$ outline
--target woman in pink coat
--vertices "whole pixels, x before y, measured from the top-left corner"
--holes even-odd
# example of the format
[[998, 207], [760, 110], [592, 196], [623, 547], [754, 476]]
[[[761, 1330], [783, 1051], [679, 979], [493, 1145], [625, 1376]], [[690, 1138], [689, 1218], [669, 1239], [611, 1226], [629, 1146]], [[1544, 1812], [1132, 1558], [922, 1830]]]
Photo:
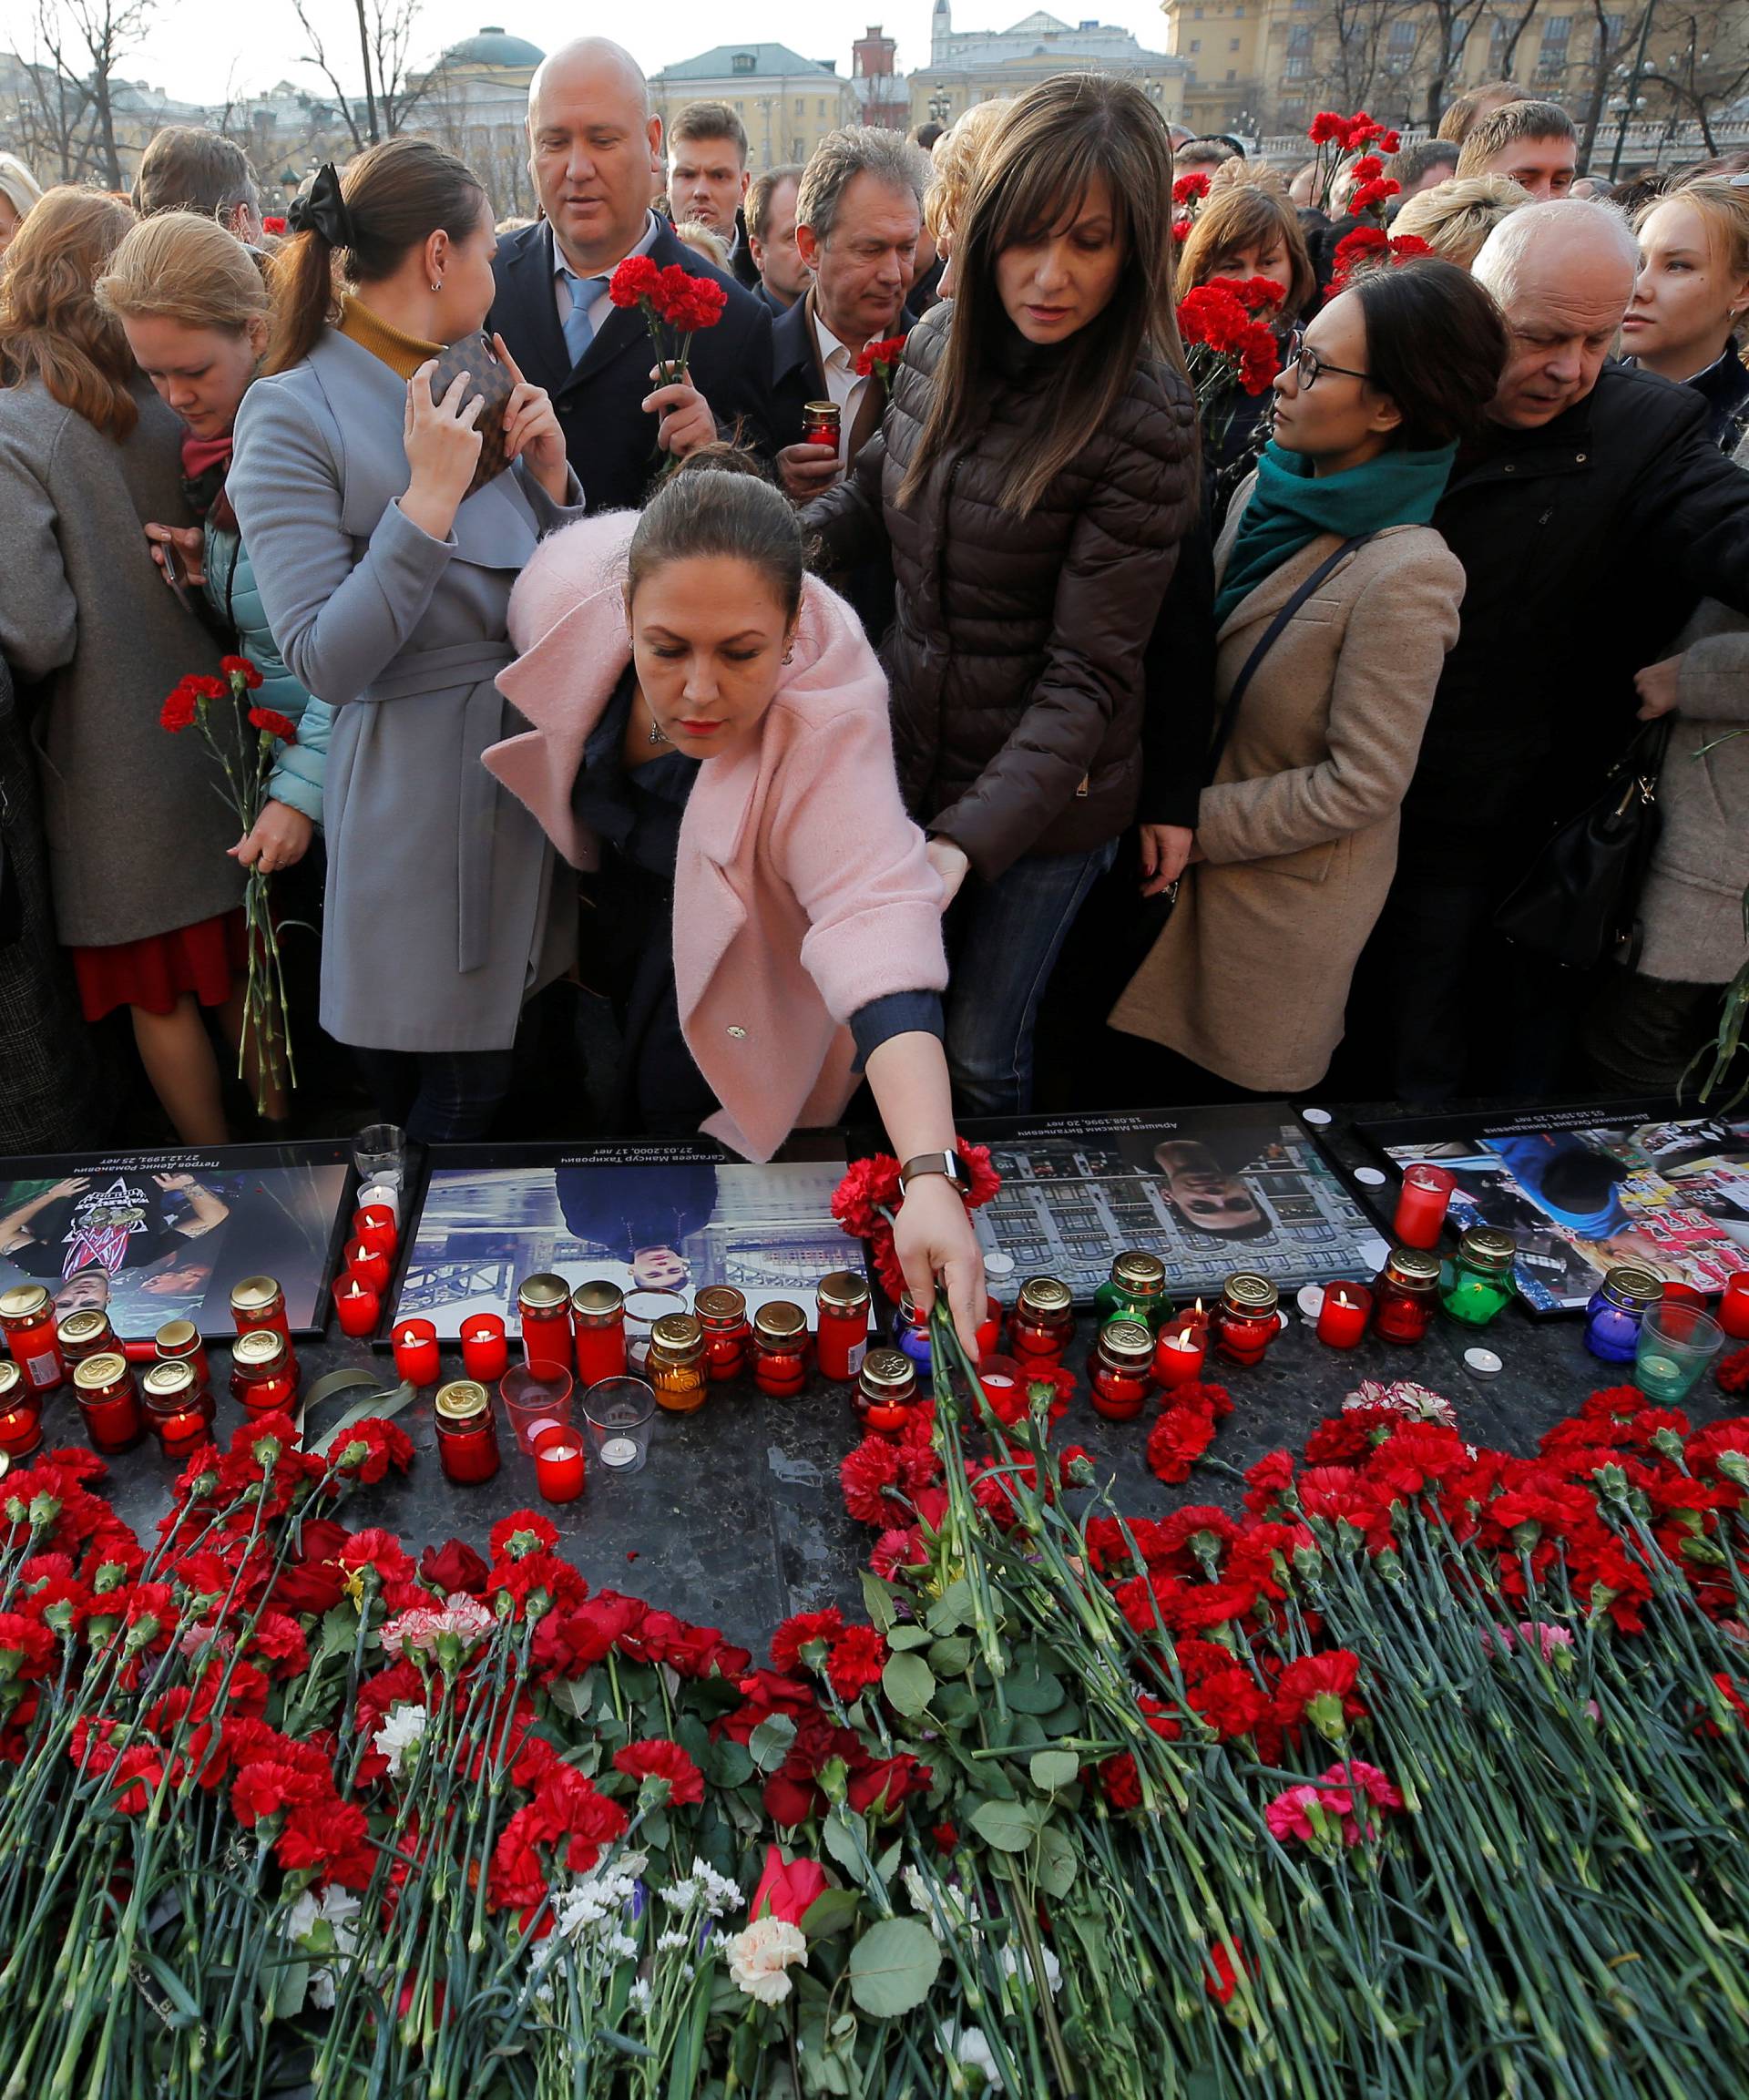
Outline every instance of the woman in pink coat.
[[864, 1069], [896, 1153], [907, 1169], [895, 1245], [915, 1299], [928, 1303], [939, 1271], [963, 1336], [972, 1337], [984, 1298], [982, 1263], [960, 1193], [940, 999], [946, 979], [939, 881], [902, 805], [894, 772], [885, 681], [854, 613], [804, 569], [802, 528], [782, 495], [727, 450], [690, 461], [639, 515], [613, 512], [578, 522], [543, 542], [515, 588], [508, 629], [520, 655], [497, 683], [531, 728], [486, 752], [487, 769], [531, 810], [568, 861], [591, 873], [583, 947], [585, 980], [611, 986], [623, 1035], [619, 1124], [629, 1132], [679, 1134], [701, 1127], [748, 1158], [767, 1160], [795, 1127], [835, 1122]]

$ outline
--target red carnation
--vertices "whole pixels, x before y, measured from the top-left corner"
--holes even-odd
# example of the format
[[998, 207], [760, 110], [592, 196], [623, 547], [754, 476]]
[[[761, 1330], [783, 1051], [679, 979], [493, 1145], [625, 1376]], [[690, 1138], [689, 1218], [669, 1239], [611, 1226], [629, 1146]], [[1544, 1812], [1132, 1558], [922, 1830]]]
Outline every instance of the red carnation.
[[185, 678], [164, 701], [160, 712], [160, 726], [168, 732], [177, 732], [193, 724], [197, 718], [199, 695], [194, 691], [191, 681]]
[[1314, 146], [1331, 143], [1346, 147], [1349, 130], [1347, 119], [1334, 112], [1325, 111], [1316, 114], [1307, 130], [1306, 136]]
[[885, 1438], [869, 1437], [842, 1460], [839, 1476], [846, 1511], [857, 1521], [871, 1525], [890, 1525], [902, 1515], [901, 1505], [888, 1494], [897, 1484], [901, 1462], [898, 1450]]
[[803, 1651], [821, 1643], [828, 1648], [843, 1630], [843, 1613], [834, 1605], [815, 1613], [793, 1615], [781, 1624], [771, 1638], [771, 1657], [773, 1669], [786, 1675], [805, 1665]]
[[263, 230], [266, 233], [275, 236], [284, 236], [287, 231], [287, 220], [284, 215], [270, 214], [262, 217], [261, 222]]
[[1187, 1480], [1195, 1462], [1211, 1445], [1215, 1432], [1212, 1419], [1199, 1410], [1179, 1405], [1167, 1408], [1149, 1436], [1145, 1452], [1148, 1464], [1158, 1478], [1168, 1484], [1179, 1484]]
[[1211, 190], [1211, 176], [1206, 170], [1197, 169], [1183, 173], [1175, 179], [1172, 189], [1172, 203], [1177, 204], [1190, 204], [1206, 198]]
[[857, 376], [870, 376], [877, 374], [890, 384], [892, 369], [899, 362], [905, 347], [905, 334], [901, 334], [868, 343], [857, 354], [854, 367]]
[[1098, 1775], [1106, 1800], [1111, 1808], [1123, 1811], [1139, 1809], [1142, 1804], [1142, 1794], [1139, 1772], [1133, 1756], [1128, 1752], [1121, 1752], [1104, 1760], [1098, 1767]]
[[1715, 1372], [1716, 1381], [1721, 1390], [1734, 1397], [1749, 1390], [1749, 1347], [1734, 1352], [1720, 1362]]
[[652, 1778], [667, 1783], [669, 1801], [674, 1805], [690, 1806], [703, 1801], [704, 1777], [690, 1757], [677, 1744], [667, 1738], [650, 1738], [629, 1745], [614, 1755], [614, 1768], [642, 1782]]
[[887, 1654], [885, 1639], [873, 1626], [858, 1625], [846, 1629], [832, 1645], [827, 1658], [826, 1675], [833, 1688], [846, 1704], [855, 1699], [864, 1689], [880, 1682]]
[[1211, 1948], [1207, 1958], [1211, 1973], [1205, 1974], [1204, 1984], [1207, 1994], [1224, 2005], [1230, 2002], [1234, 1994], [1241, 1969], [1248, 1977], [1255, 1974], [1254, 1966], [1246, 1954], [1242, 1941], [1235, 1934], [1229, 1944], [1238, 1952], [1239, 1961], [1236, 1966], [1226, 1941], [1216, 1941]]
[[550, 1521], [533, 1511], [525, 1509], [514, 1511], [493, 1527], [489, 1536], [489, 1549], [495, 1562], [508, 1557], [523, 1558], [537, 1552], [550, 1552], [558, 1542], [558, 1532]]
[[248, 691], [259, 690], [263, 681], [262, 674], [258, 667], [245, 655], [226, 655], [220, 659], [220, 671], [227, 679], [240, 681]]
[[659, 266], [646, 254], [628, 258], [618, 266], [609, 282], [609, 293], [611, 302], [616, 307], [629, 308], [647, 299], [652, 299], [660, 288], [661, 272]]
[[258, 707], [249, 710], [248, 722], [252, 728], [286, 744], [294, 744], [297, 740], [296, 726], [288, 716], [276, 710]]

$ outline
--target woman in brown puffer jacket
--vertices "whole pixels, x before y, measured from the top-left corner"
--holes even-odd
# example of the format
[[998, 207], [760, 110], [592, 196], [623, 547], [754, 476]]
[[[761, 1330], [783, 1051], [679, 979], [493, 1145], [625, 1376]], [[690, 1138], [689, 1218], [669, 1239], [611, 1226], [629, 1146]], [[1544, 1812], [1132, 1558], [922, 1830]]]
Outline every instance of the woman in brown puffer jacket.
[[1194, 406], [1177, 336], [1171, 288], [1171, 142], [1156, 109], [1130, 85], [1091, 75], [1052, 78], [1020, 98], [989, 153], [956, 245], [956, 295], [922, 320], [909, 336], [879, 437], [862, 449], [849, 479], [808, 507], [829, 570], [891, 550], [897, 587], [896, 620], [884, 644], [900, 781], [952, 900], [946, 1040], [958, 1104], [969, 1113], [1017, 1113], [1030, 1105], [1033, 1027], [1039, 998], [1076, 914], [1137, 812], [1145, 648], [1197, 503]]

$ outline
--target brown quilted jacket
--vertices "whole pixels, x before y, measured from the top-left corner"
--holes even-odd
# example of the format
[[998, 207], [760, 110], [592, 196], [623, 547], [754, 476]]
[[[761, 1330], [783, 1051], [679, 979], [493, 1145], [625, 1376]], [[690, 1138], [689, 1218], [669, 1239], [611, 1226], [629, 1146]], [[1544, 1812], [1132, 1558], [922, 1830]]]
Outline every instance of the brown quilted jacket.
[[987, 414], [975, 438], [936, 462], [926, 487], [906, 511], [895, 500], [921, 435], [953, 312], [945, 302], [912, 329], [879, 435], [864, 446], [849, 478], [809, 507], [805, 521], [821, 538], [823, 568], [837, 569], [890, 548], [897, 589], [896, 618], [885, 640], [897, 768], [909, 809], [931, 831], [961, 845], [977, 874], [993, 879], [1023, 854], [1086, 851], [1120, 834], [1134, 818], [1140, 788], [1144, 649], [1197, 505], [1193, 398], [1186, 382], [1164, 364], [1141, 364], [1107, 426], [1055, 480], [1026, 517], [997, 506], [1009, 460], [1035, 428], [1050, 355], [1013, 338], [1001, 372], [987, 382]]

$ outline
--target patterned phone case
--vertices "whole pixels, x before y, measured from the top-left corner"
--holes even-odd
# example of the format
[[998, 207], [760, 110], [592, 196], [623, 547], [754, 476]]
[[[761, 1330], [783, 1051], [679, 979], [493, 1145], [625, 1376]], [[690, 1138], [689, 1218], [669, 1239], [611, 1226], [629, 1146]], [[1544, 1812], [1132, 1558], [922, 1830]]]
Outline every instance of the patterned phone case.
[[481, 453], [463, 500], [502, 473], [506, 464], [504, 430], [506, 408], [515, 384], [507, 368], [498, 359], [488, 338], [482, 332], [450, 344], [436, 361], [432, 381], [432, 395], [439, 401], [459, 373], [469, 374], [469, 388], [463, 400], [483, 394], [486, 404], [475, 425], [482, 438]]

